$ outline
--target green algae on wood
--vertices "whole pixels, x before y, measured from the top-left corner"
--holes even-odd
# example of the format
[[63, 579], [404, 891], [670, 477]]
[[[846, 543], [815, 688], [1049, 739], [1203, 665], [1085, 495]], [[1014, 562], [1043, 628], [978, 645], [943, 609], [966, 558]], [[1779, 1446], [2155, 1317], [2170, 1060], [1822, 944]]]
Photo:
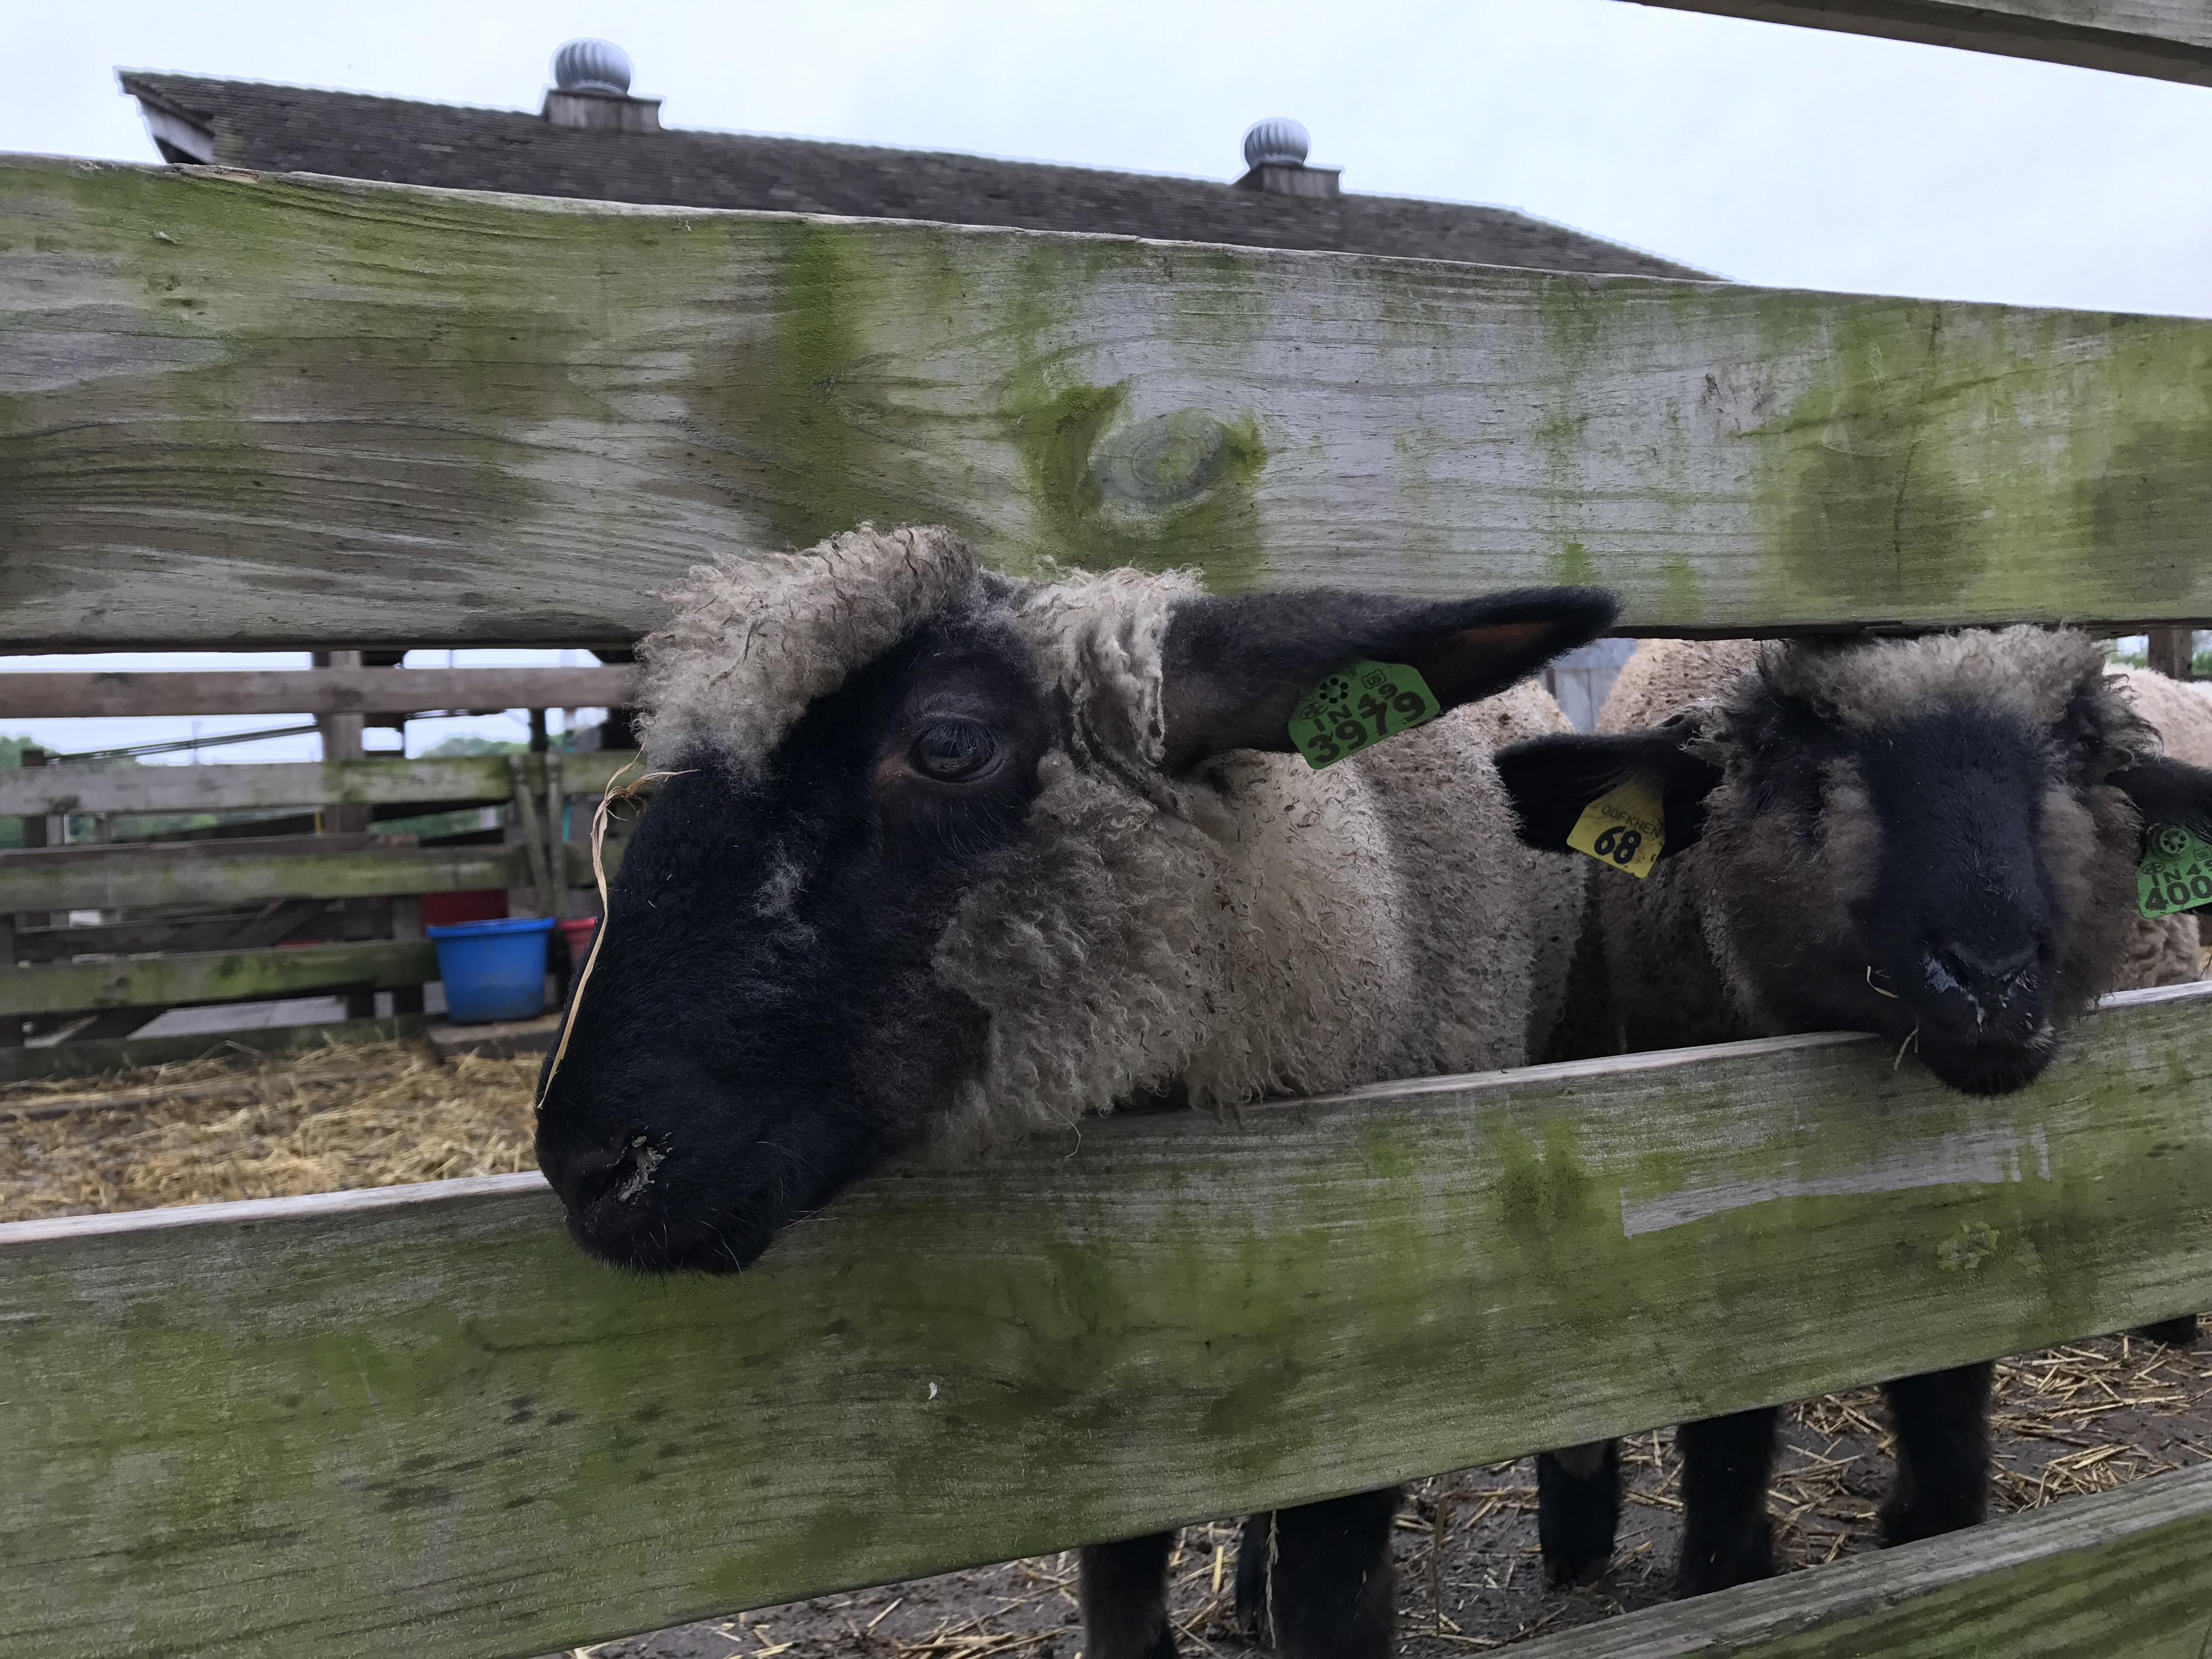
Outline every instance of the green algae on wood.
[[2212, 1649], [2212, 1470], [2197, 1466], [1946, 1535], [1609, 1620], [1518, 1649], [1524, 1659], [2197, 1659]]
[[337, 988], [390, 988], [418, 986], [440, 977], [434, 947], [423, 943], [376, 941], [238, 951], [178, 953], [155, 957], [8, 967], [0, 972], [0, 1014], [34, 1014], [133, 1006], [160, 1006], [293, 997]]
[[644, 1280], [592, 1266], [564, 1239], [555, 1204], [535, 1178], [0, 1228], [0, 1326], [10, 1333], [0, 1422], [12, 1473], [0, 1486], [0, 1657], [70, 1659], [94, 1654], [529, 1656], [675, 1620], [1149, 1530], [2121, 1328], [2203, 1304], [2212, 1277], [2212, 988], [2136, 994], [2080, 1024], [2047, 1078], [2003, 1100], [1960, 1097], [1869, 1040], [1815, 1036], [1395, 1086], [1358, 1097], [1109, 1121], [964, 1167], [908, 1162], [866, 1181], [738, 1278]]
[[2203, 447], [2212, 441], [2212, 324], [942, 226], [652, 208], [15, 158], [0, 174], [0, 641], [21, 648], [586, 641], [634, 636], [661, 620], [655, 593], [703, 559], [802, 544], [857, 520], [951, 523], [1001, 570], [1115, 562], [1197, 568], [1218, 588], [1329, 583], [1433, 597], [1583, 575], [1623, 593], [1626, 631], [1721, 632], [2024, 620], [2212, 621]]
[[1640, 0], [1644, 4], [1958, 48], [2212, 87], [2212, 13], [2201, 0]]

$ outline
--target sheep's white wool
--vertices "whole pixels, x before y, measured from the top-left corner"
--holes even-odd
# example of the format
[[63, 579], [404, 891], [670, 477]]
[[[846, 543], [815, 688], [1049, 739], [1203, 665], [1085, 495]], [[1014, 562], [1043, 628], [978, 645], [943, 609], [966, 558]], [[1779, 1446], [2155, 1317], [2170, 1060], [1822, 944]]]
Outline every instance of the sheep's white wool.
[[1018, 588], [1012, 601], [1012, 615], [1036, 652], [1038, 666], [1046, 682], [1067, 696], [1076, 726], [1088, 740], [1148, 765], [1158, 765], [1164, 752], [1164, 719], [1161, 684], [1161, 648], [1174, 605], [1203, 591], [1194, 574], [1179, 571], [1153, 575], [1125, 568], [1091, 578]]
[[1778, 691], [1812, 702], [1847, 728], [1862, 729], [1906, 717], [1939, 698], [1974, 702], [2014, 711], [2040, 730], [2058, 720], [2082, 677], [2098, 672], [2103, 656], [2094, 641], [2075, 630], [2021, 626], [1895, 639], [1840, 642], [1775, 641], [1760, 647], [1759, 672]]
[[[937, 1138], [958, 1149], [1107, 1109], [1141, 1090], [1182, 1086], [1194, 1104], [1229, 1104], [1270, 1093], [1328, 1091], [1395, 1076], [1489, 1069], [1522, 1062], [1557, 1016], [1582, 911], [1583, 864], [1522, 848], [1490, 755], [1496, 744], [1565, 727], [1554, 703], [1534, 684], [1450, 714], [1320, 773], [1294, 755], [1234, 751], [1183, 779], [1166, 775], [1162, 645], [1176, 605], [1202, 591], [1191, 575], [1121, 571], [1043, 584], [986, 576], [949, 530], [848, 534], [808, 553], [719, 562], [671, 594], [675, 620], [647, 644], [647, 745], [656, 767], [708, 750], [755, 769], [808, 707], [935, 612], [957, 605], [1002, 619], [1023, 641], [1063, 719], [1019, 843], [962, 898], [933, 954], [933, 972], [989, 1015], [987, 1064]], [[803, 874], [793, 867], [763, 890], [761, 913], [781, 915]]]
[[649, 766], [674, 767], [703, 750], [719, 753], [744, 772], [757, 767], [814, 700], [832, 691], [922, 619], [975, 585], [978, 568], [958, 536], [942, 527], [906, 528], [883, 533], [865, 526], [803, 553], [722, 557], [712, 567], [698, 567], [667, 594], [672, 624], [642, 641], [641, 738]]

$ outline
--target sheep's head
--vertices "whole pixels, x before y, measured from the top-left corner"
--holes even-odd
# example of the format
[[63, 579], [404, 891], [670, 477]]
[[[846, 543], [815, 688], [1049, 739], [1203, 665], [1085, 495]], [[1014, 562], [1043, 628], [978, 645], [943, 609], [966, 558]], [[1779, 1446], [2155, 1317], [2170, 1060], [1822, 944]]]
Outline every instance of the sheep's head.
[[1609, 622], [1613, 602], [1594, 590], [1547, 590], [1460, 603], [1409, 605], [1337, 592], [1212, 599], [1187, 578], [1121, 573], [1056, 584], [1013, 582], [981, 571], [949, 531], [851, 534], [807, 554], [722, 562], [673, 596], [673, 626], [646, 644], [647, 754], [669, 776], [626, 848], [592, 977], [571, 1012], [566, 1051], [543, 1081], [537, 1151], [580, 1243], [607, 1260], [646, 1269], [736, 1269], [892, 1151], [927, 1139], [981, 1139], [1170, 1084], [1207, 1010], [1188, 990], [1220, 909], [1202, 875], [1218, 858], [1218, 763], [1232, 750], [1288, 750], [1287, 720], [1302, 691], [1358, 658], [1412, 663], [1446, 708], [1502, 690]]
[[1716, 700], [1665, 730], [1558, 742], [1500, 763], [1519, 796], [1555, 797], [1568, 777], [1616, 767], [1668, 777], [1671, 810], [1704, 816], [1701, 853], [1668, 878], [1689, 884], [1715, 960], [1753, 1024], [1771, 1032], [1858, 1028], [1911, 1048], [1943, 1081], [1969, 1092], [2004, 1093], [2035, 1079], [2057, 1049], [2057, 1022], [2112, 986], [2136, 893], [2134, 872], [2146, 823], [2212, 821], [2212, 775], [2167, 760], [2104, 674], [2101, 653], [2081, 634], [2023, 627], [1901, 640], [1774, 642]]

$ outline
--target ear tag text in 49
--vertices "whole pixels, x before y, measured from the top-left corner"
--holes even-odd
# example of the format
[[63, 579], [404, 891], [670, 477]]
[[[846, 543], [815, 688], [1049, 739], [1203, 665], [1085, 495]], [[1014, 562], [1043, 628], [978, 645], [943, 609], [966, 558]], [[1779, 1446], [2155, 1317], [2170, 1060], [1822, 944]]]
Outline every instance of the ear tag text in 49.
[[1567, 838], [1567, 846], [1640, 879], [1648, 876], [1664, 846], [1664, 811], [1659, 794], [1644, 780], [1631, 779], [1588, 804]]
[[1409, 666], [1361, 660], [1329, 675], [1302, 696], [1288, 724], [1289, 737], [1313, 769], [1318, 770], [1397, 732], [1429, 721], [1442, 713], [1441, 706], [1417, 671]]
[[2154, 826], [2146, 838], [2146, 849], [2137, 868], [2139, 911], [2145, 917], [2155, 918], [2212, 903], [2212, 846], [2179, 825], [2161, 824]]

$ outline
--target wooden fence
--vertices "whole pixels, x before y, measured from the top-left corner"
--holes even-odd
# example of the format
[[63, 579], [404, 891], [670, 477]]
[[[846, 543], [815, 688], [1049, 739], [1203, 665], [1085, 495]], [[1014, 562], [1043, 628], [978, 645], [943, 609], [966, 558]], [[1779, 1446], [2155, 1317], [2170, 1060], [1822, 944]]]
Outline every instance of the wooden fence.
[[[1821, 1036], [1396, 1085], [1246, 1113], [1133, 1118], [966, 1170], [905, 1164], [864, 1184], [738, 1279], [638, 1282], [583, 1260], [535, 1176], [0, 1227], [1, 1659], [130, 1654], [526, 1656], [705, 1613], [1152, 1529], [2077, 1338], [2212, 1304], [2212, 988], [2115, 998], [2034, 1087], [1996, 1101], [1951, 1093], [1863, 1039]], [[29, 161], [0, 163], [0, 644], [70, 647], [627, 638], [653, 619], [641, 592], [710, 553], [808, 539], [864, 517], [951, 520], [994, 562], [1196, 562], [1223, 588], [1325, 579], [1422, 593], [1570, 577], [1620, 586], [1634, 631], [1717, 633], [2067, 617], [2112, 625], [2212, 621], [2201, 485], [2212, 441], [2212, 325], [1065, 236], [505, 198], [368, 185]], [[2201, 1656], [2212, 1630], [2212, 1477], [2195, 1470], [1863, 1560], [1632, 1616], [1524, 1650], [1534, 1659], [1578, 1655]], [[2114, 34], [2161, 63], [2212, 39], [2205, 3], [1862, 3], [1742, 8], [1905, 34], [1939, 16], [1969, 42], [2092, 62]], [[59, 902], [33, 863], [12, 904]]]
[[[0, 774], [0, 814], [40, 825], [85, 814], [108, 824], [299, 808], [293, 816], [227, 825], [220, 839], [149, 838], [32, 848], [0, 854], [0, 1079], [59, 1074], [191, 1056], [226, 1040], [214, 1036], [128, 1039], [73, 1021], [63, 1031], [86, 1035], [54, 1047], [22, 1047], [24, 1019], [93, 1013], [131, 1030], [167, 1007], [344, 994], [351, 1018], [335, 1026], [288, 1033], [279, 1042], [392, 1036], [421, 1029], [423, 986], [440, 975], [419, 913], [421, 895], [501, 890], [519, 913], [566, 915], [572, 890], [592, 884], [576, 799], [595, 798], [632, 754], [607, 753], [184, 767], [44, 766]], [[318, 674], [0, 675], [0, 714], [88, 712], [54, 695], [46, 681], [75, 682], [99, 712], [403, 711], [519, 695], [627, 693], [631, 670], [541, 672], [536, 685], [511, 671], [360, 671], [389, 685], [317, 687]], [[495, 845], [465, 834], [456, 845], [417, 846], [415, 835], [321, 832], [326, 811], [402, 823], [465, 807], [504, 805], [515, 834]], [[392, 1018], [375, 1019], [374, 994], [393, 992]], [[619, 867], [620, 840], [610, 842], [610, 867]]]

